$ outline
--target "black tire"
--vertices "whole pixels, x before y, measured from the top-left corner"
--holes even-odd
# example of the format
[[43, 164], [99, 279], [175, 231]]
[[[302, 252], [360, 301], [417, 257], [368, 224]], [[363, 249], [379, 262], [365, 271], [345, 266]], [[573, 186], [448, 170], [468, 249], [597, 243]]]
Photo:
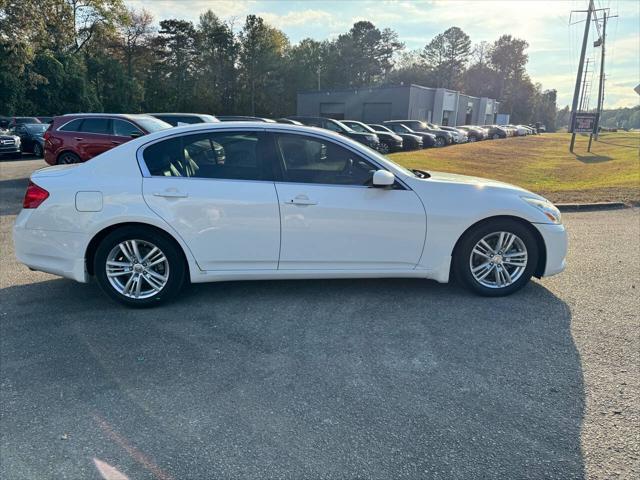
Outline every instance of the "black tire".
[[[107, 235], [99, 244], [94, 257], [94, 270], [97, 282], [103, 291], [113, 299], [127, 306], [141, 308], [155, 306], [167, 301], [176, 296], [184, 285], [187, 269], [185, 261], [179, 246], [169, 236], [149, 228], [134, 226], [120, 228]], [[138, 299], [129, 297], [119, 292], [110, 282], [107, 276], [106, 267], [107, 257], [113, 249], [126, 240], [138, 240], [149, 243], [157, 247], [166, 258], [169, 266], [167, 282], [162, 289], [152, 296]]]
[[[483, 296], [495, 297], [508, 295], [517, 291], [527, 284], [531, 278], [537, 266], [539, 257], [539, 248], [536, 238], [528, 226], [520, 222], [509, 219], [495, 219], [481, 223], [467, 231], [459, 242], [453, 256], [453, 272], [457, 280], [470, 290]], [[514, 234], [523, 242], [528, 256], [526, 266], [516, 281], [504, 287], [489, 287], [482, 284], [475, 278], [471, 270], [470, 260], [472, 251], [480, 240], [495, 232], [506, 232]]]
[[492, 139], [499, 139], [502, 137], [499, 134], [495, 133], [492, 135]]
[[378, 148], [378, 151], [383, 154], [387, 154], [390, 152], [390, 148], [388, 144], [384, 143], [381, 142]]
[[37, 143], [35, 143], [33, 149], [33, 154], [37, 157], [42, 157], [43, 155], [42, 147]]
[[75, 154], [71, 152], [64, 152], [58, 156], [57, 162], [59, 165], [72, 164], [80, 163], [81, 161], [80, 157]]

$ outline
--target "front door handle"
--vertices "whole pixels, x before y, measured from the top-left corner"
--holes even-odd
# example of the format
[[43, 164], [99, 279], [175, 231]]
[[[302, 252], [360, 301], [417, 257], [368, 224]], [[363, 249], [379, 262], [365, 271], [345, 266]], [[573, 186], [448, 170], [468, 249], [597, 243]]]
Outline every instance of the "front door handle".
[[297, 196], [287, 202], [285, 202], [286, 204], [301, 205], [317, 205], [317, 202], [314, 201], [309, 199], [306, 195], [297, 195]]
[[153, 195], [158, 197], [173, 198], [187, 198], [189, 194], [181, 192], [172, 190], [164, 190], [166, 191], [158, 192], [154, 192]]
[[77, 141], [81, 141], [84, 139], [81, 137], [75, 137], [75, 140]]

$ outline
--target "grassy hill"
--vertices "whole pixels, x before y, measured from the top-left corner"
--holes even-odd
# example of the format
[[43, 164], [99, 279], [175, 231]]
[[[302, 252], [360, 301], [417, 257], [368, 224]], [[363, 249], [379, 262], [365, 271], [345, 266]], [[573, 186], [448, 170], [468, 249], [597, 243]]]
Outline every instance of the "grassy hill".
[[599, 142], [593, 142], [591, 153], [587, 152], [588, 136], [578, 136], [573, 154], [569, 152], [570, 135], [565, 133], [552, 133], [536, 136], [520, 137], [459, 145], [440, 149], [431, 149], [393, 154], [389, 157], [406, 167], [465, 174], [496, 179], [518, 185], [545, 196], [555, 202], [583, 202], [622, 201], [635, 204], [640, 203], [640, 133], [636, 132], [602, 133]]

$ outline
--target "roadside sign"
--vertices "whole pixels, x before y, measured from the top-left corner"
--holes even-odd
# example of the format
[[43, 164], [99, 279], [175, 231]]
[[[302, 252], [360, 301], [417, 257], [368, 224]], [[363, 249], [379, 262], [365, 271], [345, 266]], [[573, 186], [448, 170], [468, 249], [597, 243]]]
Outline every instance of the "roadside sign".
[[579, 112], [575, 114], [574, 129], [574, 133], [593, 133], [595, 128], [597, 115], [596, 113], [585, 113]]

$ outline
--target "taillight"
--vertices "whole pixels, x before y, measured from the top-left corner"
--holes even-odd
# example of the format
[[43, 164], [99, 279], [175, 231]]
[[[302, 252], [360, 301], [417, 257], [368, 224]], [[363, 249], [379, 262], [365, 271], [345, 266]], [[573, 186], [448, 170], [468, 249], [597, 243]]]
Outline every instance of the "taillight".
[[49, 192], [37, 185], [30, 181], [29, 182], [25, 195], [23, 203], [23, 209], [35, 209], [46, 200], [49, 196]]

